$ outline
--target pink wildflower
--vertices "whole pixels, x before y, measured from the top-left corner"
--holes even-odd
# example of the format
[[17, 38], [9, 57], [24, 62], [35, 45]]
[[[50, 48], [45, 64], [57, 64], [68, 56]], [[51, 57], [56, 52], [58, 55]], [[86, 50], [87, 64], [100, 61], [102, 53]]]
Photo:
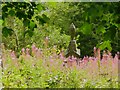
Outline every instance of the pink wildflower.
[[60, 56], [60, 59], [64, 60], [65, 58], [63, 54], [63, 52], [61, 52], [59, 56]]
[[100, 53], [100, 49], [98, 47], [97, 52], [97, 56], [100, 61], [101, 56]]
[[36, 53], [36, 47], [34, 43], [32, 46], [32, 55], [35, 55]]
[[89, 60], [88, 56], [86, 57], [84, 57], [83, 60], [84, 65], [88, 65], [87, 64]]
[[35, 49], [36, 47], [34, 43], [32, 46], [32, 49]]
[[110, 60], [114, 60], [113, 59], [112, 55], [110, 51], [107, 51], [108, 55], [108, 59]]
[[100, 49], [98, 47], [98, 50], [95, 46], [94, 48], [94, 57], [97, 57], [100, 61], [101, 56], [100, 58]]
[[108, 56], [106, 52], [104, 51], [103, 50], [103, 55], [102, 60], [108, 60]]
[[42, 50], [40, 49], [38, 49], [36, 53], [36, 58], [42, 58]]
[[11, 56], [13, 60], [16, 59], [16, 56], [14, 51], [12, 51], [11, 54]]
[[22, 50], [22, 55], [25, 55], [25, 49], [23, 47], [22, 49], [21, 52]]
[[68, 57], [68, 65], [69, 67], [77, 65], [76, 64], [76, 58], [72, 56], [73, 57]]
[[29, 53], [30, 49], [28, 48], [26, 48], [26, 55], [29, 56], [30, 56], [30, 51]]
[[97, 50], [95, 46], [94, 48], [94, 57], [98, 56], [97, 55]]
[[119, 60], [120, 58], [120, 52], [117, 52], [118, 58]]
[[89, 61], [94, 59], [91, 57], [90, 56], [88, 60], [89, 60]]

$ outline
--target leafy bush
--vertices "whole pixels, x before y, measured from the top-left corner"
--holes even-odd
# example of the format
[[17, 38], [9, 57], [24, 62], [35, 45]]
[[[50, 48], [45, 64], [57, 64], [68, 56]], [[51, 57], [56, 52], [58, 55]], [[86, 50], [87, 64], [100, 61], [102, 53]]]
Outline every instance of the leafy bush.
[[[40, 30], [36, 29], [35, 28], [34, 35], [32, 38], [32, 42], [35, 42], [37, 46], [41, 48], [45, 48], [46, 47], [51, 48], [56, 45], [58, 49], [65, 48], [67, 48], [68, 45], [70, 40], [70, 36], [69, 36], [65, 34], [61, 34], [60, 32], [60, 28], [56, 28], [55, 26], [50, 26], [46, 24], [43, 26], [45, 27], [41, 26], [38, 28], [42, 28]], [[35, 39], [38, 38], [37, 40]]]

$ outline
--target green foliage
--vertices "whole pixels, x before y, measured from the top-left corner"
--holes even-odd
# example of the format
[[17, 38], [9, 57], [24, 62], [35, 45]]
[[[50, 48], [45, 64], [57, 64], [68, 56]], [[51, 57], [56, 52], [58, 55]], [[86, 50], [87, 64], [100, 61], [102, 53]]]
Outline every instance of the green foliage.
[[97, 31], [96, 29], [96, 34], [105, 33], [106, 32], [105, 27], [101, 26], [98, 26]]
[[37, 8], [40, 12], [45, 8], [40, 4], [38, 4], [37, 7]]
[[[36, 22], [42, 22], [42, 25], [50, 20], [49, 19], [45, 14], [42, 14], [42, 17], [39, 13], [40, 8], [41, 6], [41, 13], [43, 9], [44, 11], [45, 9], [41, 3], [29, 2], [4, 2], [6, 3], [2, 4], [2, 11], [3, 27], [2, 31], [3, 39], [3, 44], [4, 42], [7, 47], [7, 48], [11, 48], [11, 46], [13, 50], [14, 47], [14, 50], [18, 51], [23, 47], [31, 43], [27, 42], [25, 44], [26, 39], [28, 39], [34, 35], [34, 29], [37, 28], [38, 23]], [[14, 40], [13, 40], [9, 42], [7, 42], [5, 41], [11, 38], [9, 37], [8, 36], [8, 35], [12, 37], [12, 38], [16, 40], [15, 41], [14, 43]], [[36, 20], [34, 17], [35, 16], [41, 17], [39, 20]], [[10, 42], [13, 43], [12, 47], [10, 44], [10, 43]], [[28, 36], [29, 34], [29, 38]], [[16, 46], [18, 47], [15, 47]]]
[[[44, 43], [44, 39], [45, 37], [49, 37], [49, 43], [48, 47], [53, 47], [51, 46], [57, 45], [58, 48], [66, 48], [68, 44], [69, 38], [69, 32], [69, 27], [71, 23], [74, 23], [76, 27], [77, 31], [76, 35], [77, 43], [78, 48], [81, 49], [81, 58], [85, 55], [92, 55], [91, 52], [93, 51], [93, 47], [96, 46], [102, 49], [102, 50], [107, 48], [113, 52], [113, 55], [116, 51], [120, 50], [119, 46], [120, 38], [120, 28], [119, 30], [120, 24], [120, 16], [119, 12], [120, 4], [111, 2], [107, 3], [106, 2], [102, 3], [88, 3], [68, 2], [48, 2], [44, 3], [32, 2], [6, 2], [2, 4], [2, 11], [3, 27], [2, 31], [3, 35], [3, 42], [8, 47], [6, 48], [11, 48], [11, 47], [18, 51], [20, 51], [16, 49], [18, 46], [21, 50], [22, 47], [26, 47], [27, 45], [31, 45], [31, 44], [36, 42], [37, 46], [43, 47]], [[15, 39], [14, 40], [7, 42], [7, 40], [11, 40], [9, 36], [12, 36], [10, 37]], [[14, 42], [14, 45], [10, 44]], [[52, 31], [51, 29], [53, 29], [53, 33]], [[38, 40], [35, 39], [38, 38]]]
[[110, 52], [112, 50], [111, 45], [109, 40], [108, 41], [104, 41], [99, 47], [102, 51], [103, 50], [107, 48]]
[[[70, 24], [73, 22], [77, 28], [77, 33], [76, 35], [78, 46], [81, 50], [84, 53], [80, 53], [83, 55], [81, 56], [87, 55], [91, 55], [91, 53], [94, 46], [96, 46], [101, 47], [99, 48], [104, 49], [106, 48], [101, 48], [102, 46], [99, 44], [103, 42], [104, 43], [109, 40], [111, 42], [107, 42], [107, 44], [103, 44], [106, 46], [103, 46], [110, 49], [108, 50], [112, 50], [112, 52], [118, 51], [120, 50], [118, 47], [118, 40], [120, 37], [117, 36], [120, 34], [116, 33], [120, 31], [118, 25], [120, 24], [118, 20], [119, 20], [119, 15], [118, 11], [117, 11], [120, 6], [118, 3], [111, 3], [113, 2], [105, 3], [84, 3], [70, 2], [68, 3], [57, 3], [55, 4], [57, 5], [52, 7], [48, 2], [47, 5], [48, 5], [47, 7], [51, 10], [50, 15], [51, 26], [53, 24], [58, 27], [61, 27], [61, 33], [65, 33], [68, 34]], [[117, 46], [116, 48], [115, 45]], [[112, 10], [111, 8], [112, 6]], [[114, 43], [116, 42], [116, 44]], [[89, 50], [90, 48], [91, 50]]]
[[0, 26], [2, 26], [3, 21], [1, 19], [0, 22]]
[[[34, 31], [34, 35], [32, 41], [34, 44], [34, 41], [37, 45], [38, 46], [42, 48], [46, 47], [44, 46], [45, 44], [45, 39], [47, 38], [48, 41], [46, 42], [48, 42], [47, 47], [50, 48], [48, 47], [52, 48], [54, 45], [57, 46], [58, 50], [59, 49], [65, 48], [63, 49], [67, 48], [68, 45], [70, 40], [70, 36], [69, 36], [65, 34], [60, 34], [59, 30], [60, 32], [60, 29], [58, 29], [54, 26], [50, 26], [46, 25], [42, 28], [40, 26], [41, 30], [36, 30]], [[37, 40], [35, 39], [38, 38]]]
[[82, 33], [88, 35], [90, 35], [92, 32], [92, 25], [88, 23], [84, 23], [84, 25], [80, 28]]
[[6, 28], [8, 27], [4, 27], [2, 31], [2, 33], [6, 38], [8, 35], [12, 35], [13, 30], [11, 29]]

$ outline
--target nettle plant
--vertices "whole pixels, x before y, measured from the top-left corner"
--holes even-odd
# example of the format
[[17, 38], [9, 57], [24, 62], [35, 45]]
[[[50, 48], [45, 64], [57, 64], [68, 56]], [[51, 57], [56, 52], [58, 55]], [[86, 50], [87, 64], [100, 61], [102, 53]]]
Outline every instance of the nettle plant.
[[6, 50], [3, 48], [2, 60], [3, 64], [3, 75], [2, 79], [3, 87], [6, 88], [42, 88], [91, 88], [118, 88], [118, 65], [120, 62], [119, 58], [119, 54], [116, 54], [114, 58], [111, 54], [109, 51], [105, 52], [104, 50], [102, 57], [101, 57], [100, 53], [100, 49], [98, 49], [94, 48], [94, 57], [90, 57], [86, 56], [84, 58], [80, 58], [78, 59], [74, 57], [70, 58], [66, 58], [64, 57], [64, 53], [62, 52], [59, 54], [56, 53], [56, 47], [54, 47], [50, 49], [46, 48], [47, 49], [43, 49], [37, 48], [34, 43], [31, 48], [24, 48], [21, 50], [21, 54], [18, 59], [16, 55], [16, 54], [17, 53], [11, 50]]

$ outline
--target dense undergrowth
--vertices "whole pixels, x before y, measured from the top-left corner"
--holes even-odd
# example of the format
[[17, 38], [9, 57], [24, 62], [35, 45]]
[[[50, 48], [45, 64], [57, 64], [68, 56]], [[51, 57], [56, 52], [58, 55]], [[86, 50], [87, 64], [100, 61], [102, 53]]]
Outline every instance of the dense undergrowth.
[[94, 57], [89, 57], [87, 56], [82, 59], [79, 59], [72, 57], [72, 59], [70, 58], [66, 58], [64, 57], [64, 53], [62, 52], [59, 54], [56, 53], [56, 48], [48, 49], [48, 48], [41, 50], [43, 49], [38, 48], [34, 45], [32, 45], [32, 48], [24, 48], [21, 50], [21, 54], [18, 59], [15, 52], [10, 50], [6, 50], [3, 48], [2, 60], [3, 62], [3, 72], [2, 79], [3, 87], [6, 88], [118, 88], [118, 60], [119, 62], [117, 53], [114, 58], [109, 51], [103, 53], [102, 57], [100, 57], [100, 50], [98, 49], [99, 50], [94, 49]]

